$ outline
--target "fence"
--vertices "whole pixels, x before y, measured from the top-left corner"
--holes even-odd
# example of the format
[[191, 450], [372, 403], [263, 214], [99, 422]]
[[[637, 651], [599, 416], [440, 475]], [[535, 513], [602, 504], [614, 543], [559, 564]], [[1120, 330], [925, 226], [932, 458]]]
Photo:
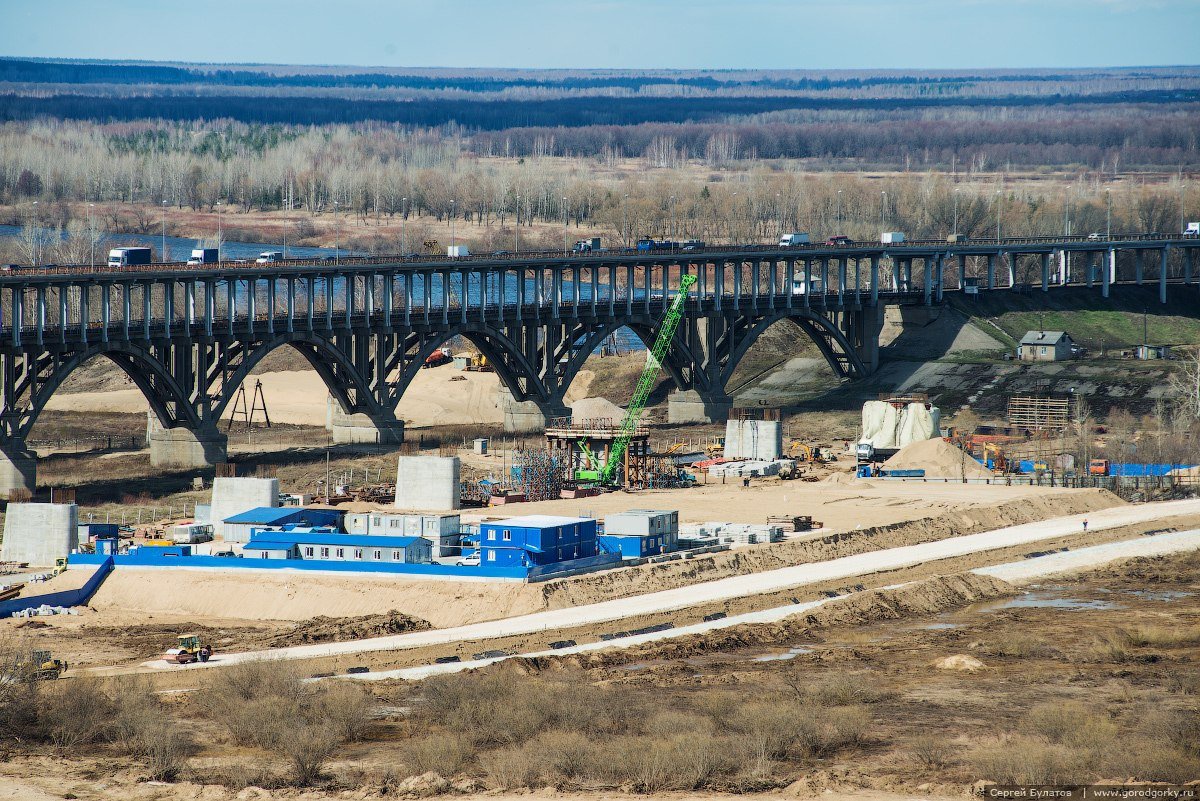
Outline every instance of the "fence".
[[47, 450], [59, 453], [73, 453], [104, 452], [118, 450], [142, 450], [145, 446], [145, 438], [140, 436], [132, 435], [130, 436], [103, 436], [76, 438], [62, 438], [35, 440], [27, 440], [27, 446], [34, 450]]

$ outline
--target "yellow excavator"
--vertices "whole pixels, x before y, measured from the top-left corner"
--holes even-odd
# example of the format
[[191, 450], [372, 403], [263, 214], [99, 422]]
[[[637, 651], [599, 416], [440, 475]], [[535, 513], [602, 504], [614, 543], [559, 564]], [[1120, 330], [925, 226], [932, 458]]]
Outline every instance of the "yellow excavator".
[[812, 446], [799, 440], [794, 440], [790, 443], [788, 451], [790, 455], [798, 461], [820, 464], [836, 460], [836, 456], [830, 452], [830, 449], [823, 450], [818, 446]]

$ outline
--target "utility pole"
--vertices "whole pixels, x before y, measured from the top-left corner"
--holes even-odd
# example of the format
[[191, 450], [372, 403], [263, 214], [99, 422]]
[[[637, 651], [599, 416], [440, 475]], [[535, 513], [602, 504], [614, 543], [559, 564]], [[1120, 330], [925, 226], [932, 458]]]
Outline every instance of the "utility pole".
[[90, 253], [89, 262], [89, 266], [94, 269], [94, 253], [95, 235], [93, 217], [93, 210], [94, 204], [88, 203], [88, 217], [89, 239]]
[[843, 190], [839, 189], [837, 192], [837, 233], [842, 235], [842, 194]]
[[165, 199], [162, 203], [162, 250], [160, 260], [164, 263], [168, 261], [166, 239], [166, 224], [167, 202]]
[[1002, 195], [1001, 191], [996, 191], [996, 241], [998, 245], [1001, 240], [1001, 205]]
[[887, 195], [886, 191], [881, 191], [881, 233], [887, 230], [886, 216], [887, 202]]
[[521, 218], [521, 207], [520, 202], [521, 196], [518, 194], [516, 195], [514, 233], [513, 231], [514, 243], [513, 247], [514, 253], [519, 252], [518, 239], [518, 235]]
[[219, 199], [216, 204], [218, 220], [218, 239], [217, 243], [218, 251], [218, 263], [222, 262], [222, 250], [223, 240], [222, 229], [221, 202]]
[[1111, 225], [1112, 217], [1111, 190], [1106, 188], [1105, 190], [1106, 196], [1106, 205], [1107, 209], [1106, 214], [1106, 239], [1111, 240]]
[[953, 234], [957, 241], [958, 227], [958, 206], [959, 188], [955, 188], [953, 196]]

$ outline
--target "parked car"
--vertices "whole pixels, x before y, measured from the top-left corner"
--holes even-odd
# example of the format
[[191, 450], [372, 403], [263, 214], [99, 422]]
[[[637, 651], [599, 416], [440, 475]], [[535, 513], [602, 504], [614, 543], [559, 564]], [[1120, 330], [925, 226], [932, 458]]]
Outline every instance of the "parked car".
[[478, 566], [480, 563], [480, 557], [478, 553], [462, 557], [455, 561], [455, 566]]

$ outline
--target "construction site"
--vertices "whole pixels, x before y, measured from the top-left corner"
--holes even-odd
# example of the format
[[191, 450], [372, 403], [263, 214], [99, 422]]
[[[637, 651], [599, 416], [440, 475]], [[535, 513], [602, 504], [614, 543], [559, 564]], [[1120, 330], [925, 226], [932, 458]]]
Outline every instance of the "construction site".
[[[732, 792], [796, 798], [831, 791], [893, 801], [920, 784], [928, 798], [955, 798], [978, 777], [1070, 781], [1099, 770], [1180, 783], [1200, 774], [1190, 742], [1160, 734], [1194, 713], [1200, 472], [1191, 432], [1113, 407], [1097, 415], [1075, 382], [978, 383], [954, 401], [924, 367], [889, 387], [865, 384], [772, 403], [782, 384], [814, 369], [804, 356], [765, 357], [723, 421], [675, 426], [664, 419], [662, 358], [678, 320], [669, 307], [647, 352], [603, 343], [568, 396], [572, 412], [526, 434], [505, 433], [496, 376], [466, 342], [439, 349], [416, 381], [405, 443], [396, 446], [328, 442], [332, 400], [288, 362], [271, 364], [242, 388], [225, 422], [231, 457], [211, 471], [156, 471], [136, 447], [112, 447], [140, 417], [120, 405], [122, 389], [77, 391], [54, 416], [65, 427], [77, 416], [117, 424], [98, 455], [49, 446], [43, 467], [52, 487], [44, 496], [7, 502], [0, 556], [0, 618], [10, 682], [35, 688], [55, 737], [71, 741], [88, 714], [67, 704], [77, 687], [117, 721], [130, 721], [132, 704], [189, 727], [168, 756], [146, 745], [104, 785], [77, 759], [56, 784], [41, 779], [52, 755], [28, 754], [0, 769], [0, 785], [24, 797], [124, 798], [145, 785], [136, 766], [153, 764], [154, 798], [275, 798], [305, 786], [377, 796], [486, 795], [512, 790], [564, 797], [633, 791], [716, 798]], [[1055, 727], [1061, 713], [1090, 722], [1086, 749]], [[1006, 761], [1017, 746], [1037, 759], [1038, 773]], [[119, 738], [122, 724], [93, 724], [95, 738]], [[317, 768], [304, 761], [312, 742], [325, 743]], [[1127, 733], [1127, 757], [1116, 757], [1117, 726]]]

